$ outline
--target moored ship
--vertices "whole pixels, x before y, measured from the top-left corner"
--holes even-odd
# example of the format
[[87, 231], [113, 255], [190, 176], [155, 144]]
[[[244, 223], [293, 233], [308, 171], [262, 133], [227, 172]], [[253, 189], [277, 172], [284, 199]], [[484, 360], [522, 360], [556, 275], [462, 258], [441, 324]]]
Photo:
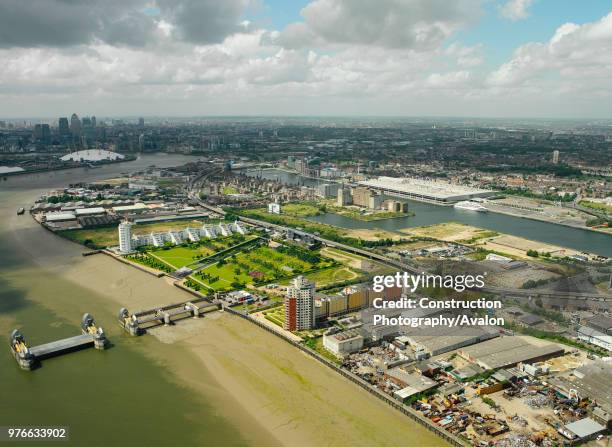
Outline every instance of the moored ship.
[[481, 212], [485, 212], [489, 211], [482, 205], [478, 203], [470, 201], [461, 201], [454, 204], [454, 208], [473, 211]]

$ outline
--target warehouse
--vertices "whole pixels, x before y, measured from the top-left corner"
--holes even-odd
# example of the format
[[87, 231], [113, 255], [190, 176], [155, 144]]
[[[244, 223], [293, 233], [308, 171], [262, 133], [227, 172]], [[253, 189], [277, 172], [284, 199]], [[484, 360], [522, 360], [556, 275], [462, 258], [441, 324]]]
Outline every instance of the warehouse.
[[337, 356], [342, 357], [351, 353], [359, 351], [363, 347], [364, 339], [357, 330], [350, 330], [331, 334], [324, 334], [323, 339], [323, 347]]
[[475, 363], [487, 370], [510, 367], [522, 362], [529, 363], [541, 361], [564, 354], [564, 349], [556, 344], [547, 344], [537, 345], [530, 343], [523, 337], [500, 337], [500, 338], [489, 340], [482, 343], [459, 350], [458, 354], [470, 362]]
[[496, 337], [500, 334], [494, 330], [489, 330], [476, 327], [436, 327], [435, 329], [423, 327], [409, 328], [405, 330], [406, 338], [413, 349], [418, 352], [424, 352], [430, 356], [434, 356], [460, 348], [482, 342]]
[[566, 425], [564, 430], [559, 431], [571, 440], [587, 441], [606, 431], [607, 428], [590, 418], [585, 418]]
[[361, 185], [376, 189], [385, 194], [418, 200], [430, 201], [449, 204], [465, 200], [488, 197], [496, 193], [493, 191], [479, 189], [463, 185], [452, 184], [444, 181], [436, 180], [429, 180], [413, 178], [404, 178], [384, 177], [358, 182]]
[[612, 352], [612, 335], [607, 335], [592, 328], [584, 326], [580, 326], [577, 332], [577, 337], [581, 340]]
[[612, 415], [612, 368], [610, 362], [598, 361], [592, 364], [583, 366], [575, 370], [572, 374], [565, 376], [550, 377], [548, 380], [555, 389], [563, 395], [568, 397], [574, 393], [580, 398], [588, 398], [594, 401], [601, 410], [597, 413], [607, 415], [599, 422], [608, 423], [612, 418], [608, 415]]
[[395, 367], [386, 371], [385, 378], [397, 385], [404, 388], [394, 392], [394, 397], [403, 402], [412, 397], [433, 389], [438, 386], [438, 383], [418, 373], [409, 373], [399, 367]]

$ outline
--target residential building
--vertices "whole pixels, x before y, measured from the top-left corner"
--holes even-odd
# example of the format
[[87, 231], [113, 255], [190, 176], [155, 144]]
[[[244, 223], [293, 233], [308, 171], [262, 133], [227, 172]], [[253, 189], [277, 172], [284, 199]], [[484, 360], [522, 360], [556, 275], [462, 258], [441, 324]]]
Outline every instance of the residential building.
[[132, 223], [128, 222], [123, 222], [118, 225], [119, 241], [119, 249], [121, 253], [129, 253], [133, 251], [132, 242]]
[[310, 329], [314, 328], [315, 324], [314, 303], [315, 285], [300, 275], [292, 281], [292, 284], [287, 288], [287, 292], [284, 303], [285, 313], [284, 329], [291, 331]]
[[269, 203], [268, 206], [268, 213], [275, 214], [280, 214], [281, 212], [281, 207], [279, 203]]

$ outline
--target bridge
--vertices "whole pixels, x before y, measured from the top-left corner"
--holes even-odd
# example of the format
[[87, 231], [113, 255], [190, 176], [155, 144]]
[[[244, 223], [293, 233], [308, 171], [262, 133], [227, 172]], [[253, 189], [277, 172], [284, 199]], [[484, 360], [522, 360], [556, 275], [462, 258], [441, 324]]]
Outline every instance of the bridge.
[[20, 367], [25, 370], [32, 370], [39, 365], [40, 360], [93, 346], [97, 349], [105, 349], [107, 342], [105, 334], [102, 328], [96, 326], [93, 317], [87, 313], [82, 316], [81, 327], [82, 334], [32, 347], [28, 346], [22, 333], [17, 329], [13, 330], [10, 337], [10, 347], [15, 359]]

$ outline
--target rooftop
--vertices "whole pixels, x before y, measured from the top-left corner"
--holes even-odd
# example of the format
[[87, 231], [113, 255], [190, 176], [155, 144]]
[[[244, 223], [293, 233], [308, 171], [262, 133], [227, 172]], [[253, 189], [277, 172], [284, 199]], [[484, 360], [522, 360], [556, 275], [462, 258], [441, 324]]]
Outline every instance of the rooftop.
[[594, 435], [599, 433], [605, 430], [606, 428], [590, 418], [585, 418], [566, 425], [566, 429], [578, 436], [580, 438], [587, 438]]
[[512, 366], [520, 362], [528, 362], [563, 354], [565, 349], [553, 343], [538, 345], [532, 344], [521, 337], [501, 337], [495, 339], [489, 340], [460, 350], [460, 354], [472, 361], [476, 362], [482, 366], [489, 369], [495, 369], [508, 366]]
[[483, 196], [492, 195], [492, 191], [474, 188], [469, 186], [454, 184], [448, 182], [437, 180], [429, 180], [413, 178], [404, 178], [386, 177], [382, 176], [376, 179], [358, 182], [361, 185], [390, 190], [411, 195], [426, 196], [438, 200], [459, 200], [468, 197]]
[[121, 154], [109, 151], [98, 149], [88, 149], [74, 152], [67, 154], [61, 157], [61, 161], [82, 161], [91, 161], [112, 160], [116, 160], [125, 158], [125, 156]]

